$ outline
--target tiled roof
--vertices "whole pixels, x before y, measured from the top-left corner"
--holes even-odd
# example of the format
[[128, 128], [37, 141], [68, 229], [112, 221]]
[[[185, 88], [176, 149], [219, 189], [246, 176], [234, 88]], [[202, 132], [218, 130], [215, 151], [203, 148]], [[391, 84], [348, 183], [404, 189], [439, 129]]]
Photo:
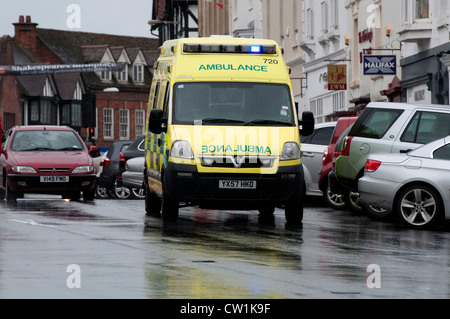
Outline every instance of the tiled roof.
[[82, 48], [84, 46], [99, 46], [104, 45], [110, 47], [139, 48], [143, 51], [157, 51], [159, 47], [158, 39], [153, 38], [121, 36], [95, 33], [57, 30], [37, 28], [37, 34], [41, 41], [49, 47], [67, 64], [78, 63], [84, 63], [83, 59]]
[[[121, 36], [95, 33], [57, 30], [37, 28], [37, 37], [48, 47], [66, 64], [79, 64], [99, 62], [108, 48], [111, 52], [114, 58], [118, 59], [123, 49], [125, 49], [131, 61], [133, 61], [141, 50], [149, 67], [152, 67], [158, 56], [159, 40], [154, 38], [136, 37]], [[118, 83], [113, 77], [113, 81], [109, 83], [102, 82], [94, 73], [83, 73], [82, 76], [87, 86], [96, 87], [118, 86], [119, 87], [139, 90], [137, 86], [130, 81], [126, 83]], [[149, 71], [145, 68], [145, 78], [146, 82], [142, 89], [148, 90], [152, 76]]]

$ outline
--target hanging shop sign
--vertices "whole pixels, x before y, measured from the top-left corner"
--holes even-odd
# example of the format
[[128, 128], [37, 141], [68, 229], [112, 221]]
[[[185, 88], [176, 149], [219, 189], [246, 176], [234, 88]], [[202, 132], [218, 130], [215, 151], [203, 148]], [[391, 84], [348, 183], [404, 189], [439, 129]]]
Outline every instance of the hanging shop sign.
[[328, 65], [328, 90], [346, 90], [347, 88], [347, 65]]
[[397, 67], [396, 62], [396, 55], [365, 55], [363, 61], [364, 75], [396, 75], [396, 71]]

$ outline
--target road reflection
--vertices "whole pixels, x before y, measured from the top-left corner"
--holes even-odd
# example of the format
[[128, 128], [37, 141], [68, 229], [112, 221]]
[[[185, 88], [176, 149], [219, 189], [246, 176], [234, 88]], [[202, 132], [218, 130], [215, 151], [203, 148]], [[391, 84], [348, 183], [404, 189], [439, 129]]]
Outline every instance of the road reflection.
[[269, 219], [259, 220], [257, 213], [202, 210], [190, 207], [189, 212], [184, 211], [181, 218], [175, 223], [163, 222], [160, 218], [148, 217], [145, 220], [144, 236], [153, 240], [158, 237], [167, 255], [162, 268], [156, 267], [150, 259], [146, 274], [150, 292], [160, 291], [158, 298], [179, 298], [187, 296], [194, 298], [237, 298], [241, 297], [274, 298], [286, 298], [279, 286], [290, 278], [284, 278], [277, 269], [301, 270], [301, 259], [299, 247], [302, 243], [302, 228], [300, 224], [295, 230], [276, 228], [274, 223], [283, 221], [284, 216], [277, 216]]

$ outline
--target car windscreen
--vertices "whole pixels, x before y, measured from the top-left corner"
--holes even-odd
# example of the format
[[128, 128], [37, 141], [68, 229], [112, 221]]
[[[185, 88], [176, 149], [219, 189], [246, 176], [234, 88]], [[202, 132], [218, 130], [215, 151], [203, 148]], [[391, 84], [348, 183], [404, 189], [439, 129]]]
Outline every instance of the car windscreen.
[[218, 82], [199, 82], [195, 83], [179, 83], [174, 86], [172, 124], [185, 124], [189, 125], [201, 123], [205, 125], [244, 125], [253, 126], [291, 126], [295, 125], [290, 89], [287, 85], [264, 83]]
[[73, 131], [49, 130], [34, 130], [32, 131], [17, 131], [14, 135], [11, 146], [11, 151], [79, 151], [84, 149], [83, 144]]
[[350, 136], [354, 136], [370, 138], [381, 139], [398, 118], [403, 112], [403, 110], [394, 109], [376, 108], [366, 108], [354, 124], [348, 135]]

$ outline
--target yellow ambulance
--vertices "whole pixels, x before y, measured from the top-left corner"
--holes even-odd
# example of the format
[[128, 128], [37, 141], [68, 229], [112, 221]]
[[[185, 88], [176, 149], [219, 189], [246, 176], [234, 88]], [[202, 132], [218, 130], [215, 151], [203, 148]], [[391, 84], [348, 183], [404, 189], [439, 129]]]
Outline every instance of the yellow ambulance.
[[282, 57], [282, 48], [273, 40], [222, 37], [190, 38], [166, 41], [160, 48], [160, 55], [154, 67], [155, 71], [149, 97], [145, 141], [146, 148], [145, 183], [145, 207], [147, 214], [162, 214], [163, 219], [176, 220], [179, 215], [179, 207], [191, 205], [207, 209], [256, 210], [263, 216], [272, 215], [276, 207], [283, 208], [287, 222], [301, 222], [303, 217], [304, 179], [300, 148], [300, 135], [310, 135], [314, 127], [314, 118], [311, 112], [303, 112], [301, 121], [297, 116], [288, 69]]

